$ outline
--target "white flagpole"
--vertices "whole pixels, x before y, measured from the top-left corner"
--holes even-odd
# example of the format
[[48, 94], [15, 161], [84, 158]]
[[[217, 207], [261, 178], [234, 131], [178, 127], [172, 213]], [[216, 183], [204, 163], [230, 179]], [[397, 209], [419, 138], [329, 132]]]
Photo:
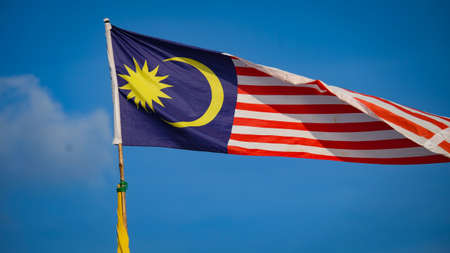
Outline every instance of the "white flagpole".
[[112, 44], [111, 35], [110, 30], [111, 32], [111, 24], [109, 19], [105, 17], [104, 21], [105, 27], [105, 31], [107, 46], [107, 52], [110, 71], [112, 86], [112, 91], [114, 110], [114, 135], [113, 144], [121, 144], [122, 142], [121, 128], [120, 117], [120, 109], [118, 89], [118, 85], [115, 65]]
[[[122, 138], [121, 134], [120, 113], [120, 109], [117, 77], [114, 59], [111, 36], [111, 28], [110, 20], [107, 18], [104, 19], [108, 59], [111, 77], [112, 87], [112, 91], [114, 111], [114, 136], [113, 143], [118, 145], [119, 160], [120, 178], [120, 182], [117, 187], [118, 195], [121, 200], [121, 205], [123, 221], [126, 231], [127, 229], [126, 201], [125, 193], [127, 186], [124, 176], [124, 162], [123, 157]], [[127, 237], [127, 245], [128, 243], [128, 234]], [[125, 246], [128, 248], [128, 245]]]

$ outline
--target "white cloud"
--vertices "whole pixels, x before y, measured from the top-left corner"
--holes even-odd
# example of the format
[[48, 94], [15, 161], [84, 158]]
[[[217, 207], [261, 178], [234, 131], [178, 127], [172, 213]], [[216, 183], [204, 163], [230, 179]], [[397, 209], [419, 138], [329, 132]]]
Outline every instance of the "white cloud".
[[3, 175], [15, 180], [21, 179], [58, 182], [67, 182], [67, 180], [98, 180], [102, 174], [111, 169], [111, 143], [112, 137], [109, 125], [109, 118], [104, 110], [98, 110], [81, 115], [74, 115], [64, 112], [60, 104], [54, 101], [40, 84], [38, 79], [31, 75], [24, 75], [4, 78], [0, 78], [0, 139], [0, 158]]

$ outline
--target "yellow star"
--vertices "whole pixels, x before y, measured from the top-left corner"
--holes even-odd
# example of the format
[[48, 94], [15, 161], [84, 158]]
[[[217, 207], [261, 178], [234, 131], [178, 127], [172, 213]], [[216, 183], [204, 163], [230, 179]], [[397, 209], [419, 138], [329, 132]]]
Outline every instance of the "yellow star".
[[134, 58], [133, 59], [135, 66], [135, 71], [126, 65], [124, 65], [127, 71], [128, 71], [128, 75], [120, 74], [118, 75], [129, 83], [120, 87], [120, 89], [130, 91], [127, 96], [127, 100], [133, 98], [138, 109], [139, 105], [147, 111], [146, 103], [154, 112], [153, 101], [164, 107], [164, 105], [159, 98], [171, 99], [172, 98], [161, 90], [173, 86], [160, 82], [168, 77], [168, 75], [162, 76], [157, 76], [159, 65], [149, 72], [147, 62], [146, 60], [141, 70], [140, 66]]

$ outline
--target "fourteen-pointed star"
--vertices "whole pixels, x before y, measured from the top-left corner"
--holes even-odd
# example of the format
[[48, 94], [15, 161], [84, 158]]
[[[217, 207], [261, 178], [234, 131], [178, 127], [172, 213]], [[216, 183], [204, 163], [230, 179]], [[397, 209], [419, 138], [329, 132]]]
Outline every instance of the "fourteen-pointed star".
[[159, 98], [171, 99], [172, 98], [161, 90], [173, 86], [160, 82], [168, 77], [168, 75], [162, 76], [157, 76], [159, 65], [150, 72], [148, 68], [147, 61], [144, 62], [142, 70], [136, 60], [133, 58], [136, 70], [134, 71], [126, 65], [124, 65], [127, 71], [128, 71], [128, 75], [120, 74], [118, 75], [129, 83], [120, 87], [120, 89], [130, 91], [127, 96], [127, 100], [133, 98], [138, 109], [139, 105], [147, 111], [147, 107], [146, 104], [154, 111], [153, 101], [164, 107], [164, 105]]

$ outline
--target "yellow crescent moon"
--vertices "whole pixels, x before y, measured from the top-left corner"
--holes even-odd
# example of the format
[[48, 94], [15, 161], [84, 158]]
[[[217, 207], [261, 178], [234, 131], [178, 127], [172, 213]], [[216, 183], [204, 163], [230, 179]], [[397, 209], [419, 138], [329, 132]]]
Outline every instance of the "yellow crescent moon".
[[207, 80], [210, 86], [211, 92], [211, 101], [209, 106], [203, 115], [195, 120], [191, 121], [186, 121], [172, 122], [164, 121], [167, 123], [175, 127], [181, 128], [186, 127], [196, 127], [205, 125], [212, 121], [217, 115], [220, 111], [223, 104], [224, 98], [224, 94], [222, 85], [219, 79], [213, 71], [209, 68], [203, 64], [195, 60], [189, 58], [179, 57], [172, 57], [174, 58], [165, 59], [164, 62], [169, 61], [175, 61], [182, 62], [188, 64], [192, 66], [202, 73]]

